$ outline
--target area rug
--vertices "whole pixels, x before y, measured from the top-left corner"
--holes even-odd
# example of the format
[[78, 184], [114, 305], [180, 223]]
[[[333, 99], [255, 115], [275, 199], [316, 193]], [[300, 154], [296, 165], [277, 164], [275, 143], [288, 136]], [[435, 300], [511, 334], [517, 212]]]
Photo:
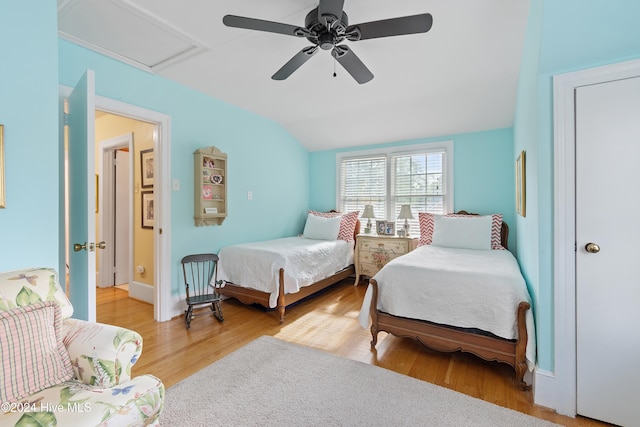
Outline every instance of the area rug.
[[262, 336], [171, 387], [166, 392], [164, 409], [159, 422], [164, 426], [271, 426], [365, 426], [551, 426], [555, 424], [508, 409], [438, 386], [381, 368], [276, 339], [268, 336]]

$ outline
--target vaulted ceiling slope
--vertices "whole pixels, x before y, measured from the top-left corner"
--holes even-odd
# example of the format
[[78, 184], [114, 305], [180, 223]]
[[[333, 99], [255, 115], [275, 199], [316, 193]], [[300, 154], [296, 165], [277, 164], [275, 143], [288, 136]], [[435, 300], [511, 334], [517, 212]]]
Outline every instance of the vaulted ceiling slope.
[[529, 0], [344, 0], [344, 10], [351, 25], [429, 12], [433, 18], [433, 27], [425, 33], [342, 42], [353, 50], [375, 77], [369, 82], [359, 85], [328, 51], [321, 50], [285, 80], [275, 81], [270, 77], [310, 42], [303, 37], [229, 27], [223, 24], [224, 15], [236, 15], [304, 27], [307, 14], [318, 6], [318, 0], [58, 0], [59, 34], [63, 38], [198, 90], [209, 95], [271, 119], [280, 124], [311, 151], [422, 138], [509, 127], [513, 125], [517, 83], [529, 5]]

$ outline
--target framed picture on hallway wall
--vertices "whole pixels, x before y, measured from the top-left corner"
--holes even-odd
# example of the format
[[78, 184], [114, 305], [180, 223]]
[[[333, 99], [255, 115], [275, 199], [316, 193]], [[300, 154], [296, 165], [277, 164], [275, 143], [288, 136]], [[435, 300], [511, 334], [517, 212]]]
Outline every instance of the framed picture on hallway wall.
[[141, 165], [141, 184], [143, 188], [148, 188], [153, 187], [154, 181], [154, 156], [153, 149], [148, 149], [140, 151]]
[[141, 192], [141, 199], [142, 223], [141, 221], [142, 228], [153, 229], [154, 225], [154, 195], [152, 191]]

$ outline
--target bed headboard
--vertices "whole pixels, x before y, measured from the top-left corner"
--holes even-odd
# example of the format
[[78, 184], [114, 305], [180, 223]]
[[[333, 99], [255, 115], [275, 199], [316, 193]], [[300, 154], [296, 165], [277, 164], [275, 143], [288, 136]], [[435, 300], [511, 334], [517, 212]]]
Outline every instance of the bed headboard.
[[356, 239], [356, 237], [359, 233], [360, 235], [361, 223], [359, 219], [356, 221], [356, 225], [354, 231], [354, 243]]
[[[501, 229], [501, 245], [506, 249], [508, 249], [508, 242], [509, 228], [507, 224], [503, 221], [502, 220]], [[456, 214], [465, 215], [478, 215], [480, 214], [472, 213], [468, 212], [464, 210], [459, 210], [461, 211], [456, 212]]]

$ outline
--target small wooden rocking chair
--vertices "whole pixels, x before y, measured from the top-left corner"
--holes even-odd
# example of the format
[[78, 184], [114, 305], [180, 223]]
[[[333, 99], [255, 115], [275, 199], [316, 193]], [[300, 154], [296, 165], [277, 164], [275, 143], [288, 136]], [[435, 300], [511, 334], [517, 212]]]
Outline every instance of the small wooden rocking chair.
[[188, 307], [185, 311], [185, 318], [186, 328], [189, 329], [191, 321], [194, 317], [193, 308], [198, 306], [209, 305], [211, 310], [216, 318], [221, 322], [224, 320], [220, 304], [221, 298], [219, 291], [221, 282], [217, 281], [217, 263], [219, 259], [216, 254], [196, 254], [186, 256], [181, 260], [184, 276], [184, 281], [186, 289], [186, 302]]

